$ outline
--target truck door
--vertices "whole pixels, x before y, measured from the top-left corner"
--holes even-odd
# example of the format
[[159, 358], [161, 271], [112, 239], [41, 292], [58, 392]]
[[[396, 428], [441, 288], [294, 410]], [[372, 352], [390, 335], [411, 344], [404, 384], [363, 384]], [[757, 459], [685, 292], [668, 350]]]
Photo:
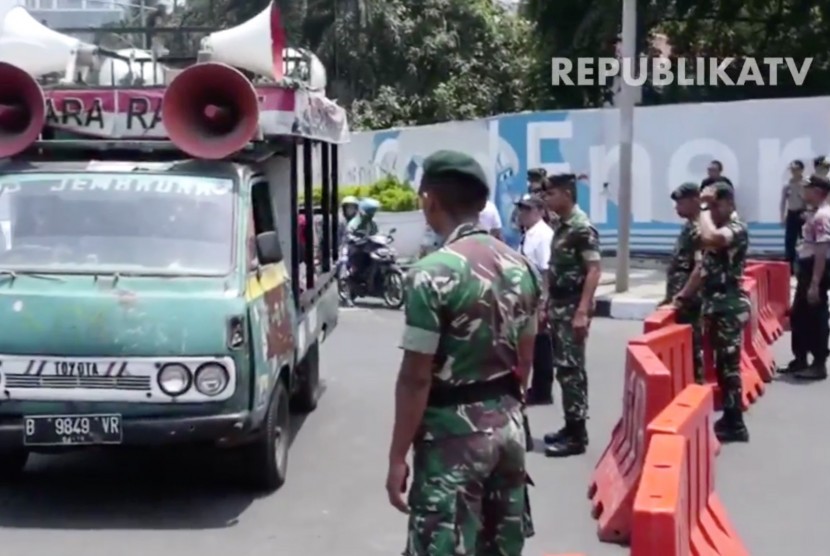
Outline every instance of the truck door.
[[277, 234], [274, 215], [274, 203], [270, 197], [268, 183], [264, 178], [253, 182], [251, 189], [251, 208], [250, 217], [252, 224], [248, 239], [249, 270], [248, 275], [248, 297], [254, 360], [256, 364], [256, 373], [254, 395], [254, 409], [265, 409], [271, 390], [281, 371], [290, 369], [294, 364], [296, 344], [296, 311], [292, 296], [291, 275], [282, 256], [272, 261], [260, 261], [256, 250], [256, 238], [259, 234], [270, 232]]

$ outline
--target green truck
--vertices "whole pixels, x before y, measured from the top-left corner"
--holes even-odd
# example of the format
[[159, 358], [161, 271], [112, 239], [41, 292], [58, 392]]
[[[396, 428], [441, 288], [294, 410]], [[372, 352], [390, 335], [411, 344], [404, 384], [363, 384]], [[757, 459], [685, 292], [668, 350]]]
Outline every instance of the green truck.
[[[0, 360], [0, 478], [7, 481], [23, 472], [31, 453], [52, 453], [94, 447], [197, 445], [236, 452], [240, 476], [258, 490], [273, 491], [285, 482], [292, 413], [314, 411], [320, 394], [320, 346], [337, 325], [339, 304], [336, 276], [338, 145], [349, 138], [343, 109], [316, 93], [275, 83], [254, 86], [243, 73], [220, 63], [199, 63], [181, 72], [167, 88], [45, 90], [20, 68], [0, 63], [5, 119], [0, 119]], [[70, 97], [110, 118], [94, 138], [72, 118], [46, 117], [45, 108]], [[155, 105], [158, 118], [143, 128], [130, 127], [117, 106], [133, 106], [134, 97]], [[322, 181], [323, 203], [317, 226], [305, 226], [302, 240], [298, 236], [299, 215], [315, 220], [312, 178]]]

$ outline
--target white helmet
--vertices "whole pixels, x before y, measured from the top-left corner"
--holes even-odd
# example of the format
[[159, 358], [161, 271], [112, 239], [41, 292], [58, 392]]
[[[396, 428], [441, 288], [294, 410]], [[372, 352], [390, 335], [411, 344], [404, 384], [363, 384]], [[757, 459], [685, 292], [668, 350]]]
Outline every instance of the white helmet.
[[345, 196], [341, 201], [341, 206], [352, 205], [359, 205], [359, 200], [354, 196]]

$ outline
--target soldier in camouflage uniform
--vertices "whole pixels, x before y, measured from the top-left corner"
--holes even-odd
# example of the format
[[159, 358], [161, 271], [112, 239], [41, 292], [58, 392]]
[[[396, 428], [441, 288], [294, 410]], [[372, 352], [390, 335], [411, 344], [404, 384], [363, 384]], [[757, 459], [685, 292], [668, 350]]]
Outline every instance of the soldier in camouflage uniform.
[[704, 384], [701, 301], [698, 291], [692, 291], [695, 281], [692, 276], [696, 266], [700, 260], [699, 234], [697, 228], [697, 221], [700, 211], [700, 190], [697, 184], [687, 181], [672, 192], [671, 197], [675, 203], [678, 216], [686, 220], [676, 241], [673, 254], [667, 270], [665, 304], [674, 304], [677, 309], [677, 323], [688, 324], [692, 326], [693, 340], [692, 353], [696, 383]]
[[749, 244], [748, 227], [738, 217], [735, 211], [734, 190], [729, 184], [719, 182], [705, 188], [701, 194], [702, 208], [698, 221], [702, 249], [701, 278], [702, 311], [705, 323], [705, 331], [713, 350], [718, 382], [723, 398], [723, 415], [714, 425], [716, 435], [721, 442], [748, 441], [749, 435], [743, 419], [741, 403], [742, 387], [740, 372], [740, 357], [743, 327], [750, 315], [750, 305], [748, 297], [742, 288], [742, 280]]
[[[409, 272], [402, 347], [405, 351], [396, 389], [396, 417], [391, 448], [387, 491], [391, 504], [410, 515], [406, 556], [428, 556], [496, 554], [514, 556], [522, 554], [525, 537], [532, 534], [528, 526], [522, 396], [531, 364], [541, 289], [538, 275], [525, 258], [475, 225], [489, 194], [483, 170], [472, 157], [453, 151], [438, 151], [425, 160], [420, 192], [427, 223], [446, 240], [441, 248], [417, 262]], [[414, 448], [412, 483], [407, 505], [403, 496], [409, 471], [405, 462], [410, 446]]]
[[594, 304], [594, 294], [601, 275], [599, 237], [597, 230], [576, 203], [576, 175], [563, 173], [546, 179], [545, 194], [548, 207], [558, 218], [553, 238], [547, 284], [548, 288], [549, 321], [554, 348], [553, 362], [556, 369], [556, 376], [561, 388], [566, 427], [557, 432], [545, 435], [546, 455], [553, 457], [563, 457], [584, 453], [589, 442], [585, 423], [588, 416], [588, 386], [585, 358], [586, 339]]

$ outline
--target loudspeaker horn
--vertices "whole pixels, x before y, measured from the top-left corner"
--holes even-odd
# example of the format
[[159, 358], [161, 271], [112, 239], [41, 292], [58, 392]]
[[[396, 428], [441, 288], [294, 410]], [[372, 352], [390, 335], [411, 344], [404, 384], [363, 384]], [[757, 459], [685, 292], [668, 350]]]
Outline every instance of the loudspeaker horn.
[[220, 62], [238, 68], [247, 70], [257, 75], [269, 77], [279, 81], [283, 76], [283, 51], [286, 41], [279, 10], [272, 2], [268, 7], [253, 18], [233, 28], [212, 33], [202, 40], [201, 50], [207, 53], [211, 61]]
[[43, 91], [33, 77], [24, 70], [11, 64], [0, 62], [0, 117], [0, 158], [13, 156], [25, 150], [36, 140], [42, 131], [45, 124], [46, 111]]
[[224, 158], [238, 151], [257, 136], [259, 125], [259, 103], [256, 91], [248, 78], [238, 70], [227, 65], [213, 62], [207, 62], [188, 67], [177, 75], [167, 88], [163, 98], [162, 119], [169, 138], [178, 148], [195, 158], [216, 160]]
[[37, 21], [21, 6], [15, 6], [9, 10], [0, 24], [0, 62], [10, 63], [36, 77], [57, 72], [64, 72], [66, 80], [73, 81], [77, 65], [92, 65], [98, 47], [49, 29]]

